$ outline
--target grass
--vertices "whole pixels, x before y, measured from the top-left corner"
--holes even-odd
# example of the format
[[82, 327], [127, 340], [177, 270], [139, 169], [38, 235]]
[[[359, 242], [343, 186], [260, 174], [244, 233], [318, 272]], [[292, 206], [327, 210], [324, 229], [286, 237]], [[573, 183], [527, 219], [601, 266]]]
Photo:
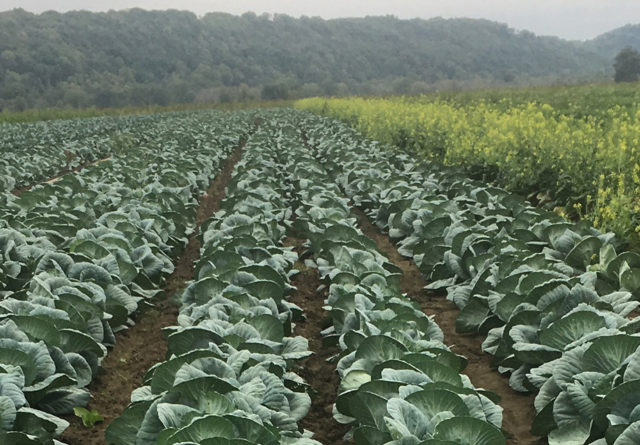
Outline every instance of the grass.
[[281, 100], [277, 101], [261, 101], [222, 103], [208, 103], [198, 104], [194, 103], [184, 104], [176, 104], [164, 106], [155, 105], [136, 107], [132, 106], [119, 108], [88, 108], [84, 109], [66, 108], [55, 108], [33, 109], [22, 111], [13, 111], [3, 110], [0, 114], [0, 123], [9, 123], [32, 122], [52, 120], [85, 118], [105, 116], [119, 116], [137, 114], [149, 114], [163, 112], [212, 109], [227, 110], [274, 107], [284, 107], [291, 106], [294, 101]]

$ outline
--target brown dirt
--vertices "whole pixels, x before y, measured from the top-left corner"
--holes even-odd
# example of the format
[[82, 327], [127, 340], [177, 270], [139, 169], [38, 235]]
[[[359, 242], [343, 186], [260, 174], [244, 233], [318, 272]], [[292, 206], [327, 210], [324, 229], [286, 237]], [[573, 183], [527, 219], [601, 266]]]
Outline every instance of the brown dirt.
[[[292, 278], [292, 283], [298, 290], [288, 299], [302, 308], [306, 319], [296, 324], [293, 334], [303, 336], [309, 340], [309, 347], [313, 354], [299, 363], [298, 374], [306, 380], [312, 387], [312, 405], [308, 414], [300, 423], [302, 427], [315, 433], [313, 438], [325, 445], [343, 445], [347, 443], [342, 439], [351, 427], [337, 423], [333, 418], [332, 409], [338, 392], [339, 378], [334, 364], [327, 362], [328, 358], [339, 353], [339, 348], [335, 346], [331, 347], [323, 345], [321, 333], [328, 315], [323, 308], [326, 292], [316, 293], [317, 288], [322, 284], [316, 269], [309, 269], [301, 261], [294, 266], [302, 272]], [[287, 238], [284, 244], [288, 246], [295, 246], [299, 256], [303, 251], [303, 240], [295, 238]]]
[[481, 350], [482, 339], [477, 336], [456, 334], [456, 318], [459, 311], [453, 302], [424, 288], [427, 284], [415, 263], [399, 254], [389, 237], [372, 224], [364, 212], [354, 208], [353, 212], [359, 220], [360, 227], [364, 234], [374, 240], [381, 251], [396, 265], [403, 270], [402, 291], [418, 302], [425, 313], [432, 316], [444, 333], [444, 343], [450, 347], [453, 352], [465, 356], [468, 360], [468, 366], [464, 372], [471, 380], [476, 387], [483, 388], [497, 393], [502, 399], [500, 404], [503, 408], [503, 429], [513, 436], [506, 441], [510, 445], [543, 445], [547, 441], [534, 436], [529, 432], [535, 416], [534, 395], [519, 394], [509, 386], [507, 379], [491, 368], [489, 355]]
[[76, 173], [87, 167], [103, 162], [111, 158], [110, 156], [94, 161], [89, 161], [82, 164], [72, 169], [65, 169], [61, 171], [54, 176], [50, 178], [39, 181], [33, 184], [15, 189], [12, 192], [14, 195], [19, 196], [26, 191], [30, 190], [37, 185], [45, 183], [53, 183], [58, 181], [64, 176], [72, 173]]
[[88, 387], [92, 395], [88, 410], [96, 409], [106, 420], [90, 428], [85, 428], [79, 418], [72, 416], [64, 417], [70, 422], [70, 426], [59, 439], [71, 445], [106, 445], [104, 434], [109, 423], [120, 415], [129, 402], [131, 392], [142, 385], [143, 377], [151, 366], [164, 360], [167, 352], [167, 344], [161, 333], [162, 328], [177, 324], [178, 309], [171, 301], [172, 297], [184, 287], [185, 283], [193, 278], [193, 264], [199, 259], [201, 244], [197, 236], [201, 224], [218, 209], [225, 194], [225, 188], [231, 178], [234, 166], [240, 158], [244, 142], [242, 142], [225, 162], [222, 170], [199, 201], [195, 229], [189, 238], [188, 244], [176, 261], [174, 273], [167, 279], [161, 295], [154, 307], [134, 314], [136, 325], [117, 334], [117, 343], [102, 362], [100, 372]]

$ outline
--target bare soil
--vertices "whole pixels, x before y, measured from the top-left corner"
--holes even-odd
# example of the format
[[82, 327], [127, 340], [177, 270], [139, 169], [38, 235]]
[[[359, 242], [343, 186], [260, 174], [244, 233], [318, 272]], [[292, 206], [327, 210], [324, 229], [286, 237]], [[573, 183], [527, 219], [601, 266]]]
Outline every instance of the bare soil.
[[199, 201], [195, 229], [189, 238], [188, 244], [176, 261], [174, 273], [167, 279], [161, 295], [155, 302], [154, 307], [134, 314], [136, 325], [117, 334], [117, 343], [102, 362], [100, 372], [88, 388], [92, 395], [88, 410], [96, 409], [106, 420], [90, 428], [85, 428], [79, 418], [72, 416], [67, 416], [70, 426], [59, 439], [71, 445], [106, 445], [104, 433], [110, 422], [120, 415], [129, 403], [131, 392], [142, 385], [143, 377], [151, 366], [164, 360], [167, 352], [167, 342], [160, 332], [163, 328], [177, 324], [178, 307], [170, 301], [174, 295], [185, 286], [186, 282], [192, 280], [194, 262], [199, 259], [201, 244], [198, 238], [200, 225], [220, 208], [220, 203], [225, 196], [225, 188], [231, 178], [234, 167], [241, 155], [244, 141], [225, 162], [222, 170]]
[[491, 368], [489, 355], [483, 352], [481, 348], [482, 340], [479, 336], [456, 333], [456, 318], [459, 311], [454, 303], [444, 297], [423, 288], [428, 284], [413, 261], [400, 255], [388, 236], [380, 231], [369, 219], [363, 211], [354, 208], [353, 212], [358, 218], [360, 227], [364, 234], [375, 241], [380, 251], [386, 255], [392, 262], [403, 270], [402, 291], [419, 303], [424, 313], [432, 315], [444, 334], [444, 343], [450, 347], [453, 352], [465, 356], [468, 360], [468, 366], [464, 372], [476, 387], [492, 391], [499, 395], [502, 399], [500, 404], [503, 408], [503, 429], [512, 436], [506, 442], [510, 445], [545, 445], [547, 440], [531, 435], [530, 430], [535, 416], [534, 395], [518, 393], [509, 386], [507, 379]]
[[[313, 354], [299, 363], [298, 374], [306, 380], [312, 387], [311, 395], [312, 405], [308, 414], [300, 423], [302, 427], [315, 433], [313, 438], [325, 445], [342, 445], [346, 444], [343, 438], [351, 427], [337, 423], [333, 418], [332, 410], [338, 391], [339, 377], [336, 371], [335, 364], [327, 362], [328, 358], [340, 353], [338, 346], [329, 347], [322, 344], [321, 330], [328, 325], [328, 314], [323, 308], [327, 290], [317, 293], [317, 288], [322, 284], [316, 269], [308, 269], [301, 260], [294, 266], [302, 272], [292, 278], [292, 284], [298, 289], [288, 299], [303, 309], [306, 320], [296, 323], [294, 334], [302, 336], [309, 340], [309, 347]], [[300, 257], [304, 250], [302, 246], [304, 240], [289, 237], [285, 241], [285, 245], [294, 246]]]

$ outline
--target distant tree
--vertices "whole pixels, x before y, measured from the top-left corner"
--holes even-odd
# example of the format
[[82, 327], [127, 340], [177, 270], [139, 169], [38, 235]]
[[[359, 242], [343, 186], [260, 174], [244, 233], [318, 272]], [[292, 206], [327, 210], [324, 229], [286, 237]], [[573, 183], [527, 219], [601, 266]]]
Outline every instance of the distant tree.
[[265, 85], [262, 87], [261, 96], [262, 100], [270, 100], [287, 99], [289, 96], [289, 89], [286, 84], [280, 82]]
[[640, 52], [630, 47], [626, 47], [617, 54], [614, 64], [615, 74], [615, 82], [632, 82], [637, 81], [640, 77]]

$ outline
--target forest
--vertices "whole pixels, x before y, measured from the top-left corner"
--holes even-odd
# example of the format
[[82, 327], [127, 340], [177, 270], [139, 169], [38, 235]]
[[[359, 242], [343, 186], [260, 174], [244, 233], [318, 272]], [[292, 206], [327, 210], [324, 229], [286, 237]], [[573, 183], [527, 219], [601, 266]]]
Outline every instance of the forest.
[[640, 47], [640, 26], [625, 26], [587, 42], [568, 41], [555, 37], [542, 37], [487, 20], [459, 19], [401, 20], [392, 16], [325, 20], [320, 18], [246, 13], [240, 16], [214, 12], [199, 18], [191, 12], [130, 10], [101, 13], [83, 12], [33, 14], [20, 9], [0, 13], [0, 110], [18, 110], [48, 107], [70, 108], [163, 105], [179, 103], [207, 103], [249, 100], [291, 99], [321, 95], [369, 95], [412, 94], [466, 88], [560, 84], [612, 79], [614, 56], [625, 46]]

